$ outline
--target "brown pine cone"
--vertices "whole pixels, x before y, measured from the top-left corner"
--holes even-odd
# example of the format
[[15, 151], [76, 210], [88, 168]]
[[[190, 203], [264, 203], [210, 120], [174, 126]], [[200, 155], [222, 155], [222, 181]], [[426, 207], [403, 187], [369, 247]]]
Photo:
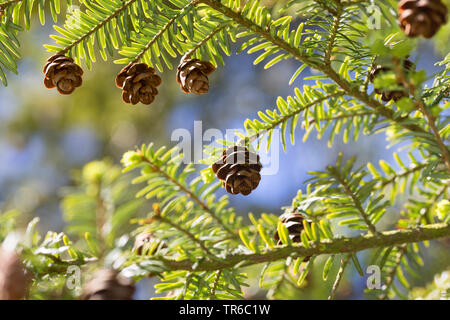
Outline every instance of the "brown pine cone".
[[137, 255], [142, 255], [143, 251], [146, 252], [149, 248], [148, 249], [148, 245], [153, 239], [153, 234], [151, 233], [144, 233], [146, 232], [142, 233], [137, 236], [136, 237], [133, 249], [133, 252], [136, 252]]
[[399, 16], [399, 22], [402, 30], [405, 32], [408, 37], [416, 37], [420, 35], [426, 38], [430, 38], [434, 36], [441, 26], [445, 24], [447, 20], [447, 15], [448, 11], [446, 6], [439, 0], [401, 0], [398, 6]]
[[[152, 233], [146, 232], [140, 234], [136, 237], [134, 245], [133, 250], [138, 255], [146, 254], [150, 254], [150, 255], [154, 252], [148, 252], [148, 251], [151, 247], [153, 242], [154, 243], [156, 242], [160, 243], [160, 240], [155, 238]], [[161, 248], [167, 248], [167, 244], [163, 243]]]
[[117, 271], [109, 269], [101, 269], [96, 272], [91, 280], [84, 286], [82, 298], [84, 300], [131, 300], [135, 291], [134, 285], [130, 279], [120, 276]]
[[0, 300], [19, 300], [23, 299], [27, 296], [29, 285], [29, 277], [26, 275], [24, 267], [18, 254], [12, 251], [7, 251], [3, 249], [0, 249]]
[[[293, 243], [301, 243], [301, 234], [304, 229], [303, 223], [304, 217], [300, 213], [296, 212], [290, 212], [284, 214], [280, 217], [281, 221], [286, 227], [289, 233], [289, 237]], [[278, 245], [281, 245], [282, 243], [279, 236], [278, 231], [276, 231], [273, 238]], [[305, 257], [303, 261], [309, 261], [311, 257]]]
[[197, 59], [183, 59], [177, 69], [176, 79], [180, 86], [182, 90], [186, 93], [204, 94], [209, 91], [209, 82], [208, 75], [212, 73], [216, 68], [209, 62], [205, 61], [201, 61]]
[[[381, 94], [381, 99], [386, 102], [393, 100], [396, 102], [402, 98], [408, 96], [408, 93], [406, 91], [394, 90], [392, 91], [388, 90], [384, 91], [381, 89], [374, 89], [375, 93]], [[370, 73], [369, 80], [373, 83], [378, 74], [391, 71], [392, 69], [388, 67], [380, 65], [374, 65]], [[403, 62], [403, 72], [406, 74], [410, 72], [414, 67], [414, 64], [410, 60], [406, 59]], [[399, 82], [396, 84], [399, 86], [403, 86], [403, 83]]]
[[155, 99], [155, 98], [158, 93], [157, 87], [162, 83], [161, 77], [155, 73], [155, 70], [144, 63], [130, 63], [120, 71], [116, 78], [116, 85], [123, 90], [122, 96], [123, 102], [134, 105], [140, 102], [147, 105], [151, 104]]
[[77, 65], [71, 57], [68, 57], [63, 54], [55, 54], [47, 60], [47, 62], [44, 67], [43, 72], [45, 74], [44, 83], [45, 87], [50, 89], [56, 87], [59, 93], [67, 95], [72, 93], [76, 88], [81, 86], [82, 80], [83, 71], [81, 67]]
[[240, 146], [233, 146], [223, 151], [222, 157], [212, 165], [212, 169], [228, 193], [248, 195], [257, 187], [261, 179], [260, 171], [262, 167], [259, 156], [254, 153], [249, 151], [248, 148]]
[[[285, 225], [289, 233], [289, 236], [292, 241], [296, 243], [300, 243], [301, 241], [301, 233], [304, 229], [303, 222], [304, 218], [303, 217], [300, 213], [286, 213], [288, 214], [284, 214], [279, 218], [281, 218], [281, 222]], [[277, 244], [279, 245], [282, 243], [279, 236], [278, 231], [276, 231], [274, 235], [274, 239]]]

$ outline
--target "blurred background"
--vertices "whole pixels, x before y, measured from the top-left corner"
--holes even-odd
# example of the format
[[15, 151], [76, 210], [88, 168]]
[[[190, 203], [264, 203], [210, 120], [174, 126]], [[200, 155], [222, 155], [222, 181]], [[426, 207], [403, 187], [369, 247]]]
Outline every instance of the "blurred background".
[[[121, 99], [121, 90], [115, 87], [114, 79], [121, 66], [108, 62], [98, 61], [90, 72], [84, 65], [85, 72], [83, 85], [70, 96], [61, 96], [54, 90], [44, 89], [42, 68], [49, 55], [41, 45], [52, 42], [48, 35], [52, 33], [51, 22], [42, 28], [35, 20], [30, 32], [20, 33], [22, 59], [19, 66], [19, 76], [8, 74], [9, 87], [0, 87], [0, 210], [17, 209], [30, 218], [38, 215], [41, 219], [40, 227], [43, 232], [49, 230], [62, 230], [64, 226], [60, 205], [62, 187], [74, 185], [73, 175], [89, 161], [108, 158], [118, 165], [123, 153], [143, 143], [154, 142], [156, 146], [172, 146], [178, 143], [169, 141], [173, 130], [182, 128], [193, 131], [194, 121], [202, 121], [203, 130], [217, 128], [223, 132], [227, 129], [242, 129], [246, 118], [257, 118], [257, 111], [273, 107], [278, 96], [286, 97], [294, 92], [294, 88], [313, 83], [298, 78], [292, 86], [288, 85], [289, 79], [298, 67], [296, 61], [285, 61], [266, 71], [262, 66], [253, 66], [254, 55], [241, 54], [226, 58], [224, 67], [220, 67], [210, 78], [211, 89], [208, 95], [200, 96], [183, 94], [175, 80], [175, 70], [167, 71], [162, 75], [163, 83], [155, 102], [149, 106], [140, 105], [134, 106], [124, 104]], [[360, 137], [358, 141], [345, 144], [337, 137], [333, 148], [328, 148], [326, 138], [322, 141], [311, 136], [306, 143], [302, 143], [299, 129], [295, 146], [289, 146], [286, 154], [280, 150], [278, 174], [263, 177], [259, 187], [249, 196], [231, 196], [231, 202], [239, 214], [245, 215], [250, 211], [257, 215], [263, 212], [282, 214], [281, 207], [290, 205], [292, 199], [308, 177], [308, 171], [319, 170], [334, 162], [338, 153], [343, 152], [348, 157], [356, 154], [360, 165], [368, 162], [377, 163], [380, 158], [393, 163], [392, 150], [387, 149], [384, 134]], [[425, 69], [429, 77], [439, 69], [433, 64], [442, 59], [448, 44], [444, 42], [448, 31], [434, 41], [422, 41], [420, 45], [418, 69]], [[440, 244], [429, 250], [425, 269], [430, 273], [415, 281], [415, 285], [423, 285], [431, 280], [434, 273], [442, 270], [449, 265], [448, 248]], [[319, 271], [309, 287], [294, 293], [294, 297], [300, 299], [326, 298], [330, 284], [324, 285]], [[354, 275], [343, 282], [341, 298], [361, 299], [366, 280], [348, 268]], [[401, 208], [401, 201], [382, 221], [381, 229], [391, 227]], [[148, 298], [153, 292], [143, 289], [138, 292], [140, 298]], [[264, 297], [253, 287], [248, 296]], [[311, 75], [306, 69], [302, 76]]]

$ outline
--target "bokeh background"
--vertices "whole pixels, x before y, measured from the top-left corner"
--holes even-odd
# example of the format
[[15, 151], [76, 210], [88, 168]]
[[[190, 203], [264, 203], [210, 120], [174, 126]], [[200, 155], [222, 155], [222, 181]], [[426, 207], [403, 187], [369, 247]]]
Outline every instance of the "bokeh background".
[[[19, 76], [9, 74], [9, 87], [0, 87], [0, 210], [17, 209], [29, 217], [40, 216], [40, 230], [62, 230], [64, 226], [60, 205], [62, 187], [74, 185], [73, 175], [89, 161], [108, 158], [118, 164], [123, 153], [143, 143], [154, 142], [157, 146], [177, 144], [169, 139], [173, 131], [181, 127], [193, 131], [194, 121], [202, 121], [203, 130], [215, 127], [223, 132], [227, 129], [242, 129], [246, 118], [256, 118], [257, 111], [273, 107], [277, 97], [293, 94], [294, 88], [310, 83], [299, 78], [289, 87], [289, 79], [299, 65], [294, 61], [285, 61], [266, 71], [262, 66], [253, 66], [254, 56], [243, 54], [231, 56], [210, 78], [211, 88], [209, 94], [202, 96], [185, 95], [175, 81], [175, 70], [163, 73], [163, 84], [155, 103], [149, 106], [140, 105], [132, 106], [124, 104], [121, 99], [121, 91], [114, 86], [114, 79], [121, 66], [101, 61], [97, 62], [89, 72], [85, 67], [84, 84], [70, 96], [61, 96], [54, 90], [44, 89], [42, 67], [49, 55], [41, 45], [52, 42], [48, 35], [52, 33], [51, 22], [42, 28], [35, 20], [30, 32], [20, 33], [22, 59], [19, 64]], [[280, 150], [278, 174], [263, 177], [259, 187], [249, 196], [233, 196], [230, 201], [240, 214], [268, 212], [282, 214], [281, 206], [289, 206], [298, 189], [305, 188], [304, 182], [308, 177], [308, 171], [319, 170], [334, 162], [338, 153], [343, 152], [347, 157], [357, 154], [359, 164], [376, 163], [381, 159], [393, 163], [393, 150], [387, 148], [384, 134], [361, 136], [358, 141], [345, 144], [338, 137], [332, 149], [328, 147], [326, 139], [320, 140], [312, 136], [303, 144], [300, 129], [294, 146], [289, 146], [286, 154]], [[444, 30], [434, 42], [430, 40], [420, 42], [419, 53], [412, 58], [420, 57], [417, 68], [426, 70], [428, 77], [440, 69], [433, 64], [441, 59], [448, 48], [445, 38], [449, 33]], [[433, 274], [449, 266], [448, 247], [439, 243], [426, 257], [426, 273], [422, 278], [413, 280], [415, 285], [423, 285], [432, 280]], [[294, 297], [301, 299], [326, 298], [330, 285], [321, 281], [320, 268], [308, 288], [296, 291]], [[349, 270], [352, 275], [345, 280], [340, 298], [361, 299], [366, 279]], [[382, 221], [382, 228], [391, 227], [401, 208], [401, 201]], [[138, 298], [148, 298], [153, 294], [148, 282], [138, 290]], [[263, 298], [262, 293], [252, 287], [248, 296]], [[302, 76], [311, 75], [308, 70]]]

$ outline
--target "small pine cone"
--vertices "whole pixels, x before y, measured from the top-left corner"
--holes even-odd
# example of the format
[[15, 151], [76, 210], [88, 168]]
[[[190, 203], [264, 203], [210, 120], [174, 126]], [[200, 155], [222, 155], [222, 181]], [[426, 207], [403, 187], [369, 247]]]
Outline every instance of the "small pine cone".
[[[301, 233], [304, 229], [303, 222], [304, 218], [303, 217], [300, 213], [288, 213], [281, 216], [281, 221], [286, 227], [289, 233], [289, 237], [293, 242], [297, 243], [301, 242]], [[277, 230], [274, 235], [274, 239], [277, 244], [281, 244], [281, 241]]]
[[130, 279], [120, 276], [117, 271], [109, 269], [101, 269], [96, 272], [91, 280], [84, 286], [82, 298], [84, 300], [131, 300], [135, 291], [135, 287]]
[[[150, 254], [150, 255], [154, 252], [150, 252], [147, 250], [151, 249], [153, 243], [158, 242], [158, 244], [160, 244], [160, 240], [155, 238], [152, 233], [146, 232], [140, 234], [136, 237], [134, 245], [133, 250], [138, 255], [146, 254]], [[167, 248], [167, 244], [163, 243], [161, 248]]]
[[81, 67], [77, 65], [71, 57], [68, 57], [63, 54], [55, 54], [47, 60], [47, 62], [44, 67], [43, 72], [45, 74], [44, 83], [45, 87], [50, 89], [56, 87], [59, 93], [67, 95], [72, 93], [76, 88], [81, 86], [82, 80], [83, 71]]
[[416, 37], [420, 35], [426, 38], [430, 38], [434, 36], [441, 26], [446, 23], [448, 10], [446, 6], [439, 0], [401, 0], [398, 6], [399, 16], [399, 22], [402, 29], [408, 37]]
[[[407, 92], [405, 91], [394, 90], [392, 91], [388, 90], [384, 91], [381, 89], [375, 89], [375, 93], [381, 94], [381, 99], [386, 102], [393, 100], [396, 102], [402, 98], [408, 96]], [[392, 68], [379, 65], [374, 65], [370, 73], [369, 80], [373, 83], [378, 74], [385, 72], [388, 72], [392, 70]], [[410, 60], [406, 59], [403, 62], [403, 69], [404, 73], [408, 73], [414, 68], [414, 64]], [[400, 82], [396, 83], [400, 86], [404, 85]]]
[[[301, 243], [301, 234], [304, 229], [303, 222], [304, 218], [298, 211], [293, 213], [286, 213], [281, 216], [281, 221], [286, 227], [289, 233], [289, 237], [293, 243]], [[273, 238], [278, 245], [282, 244], [279, 236], [278, 231], [276, 231]], [[311, 257], [305, 257], [304, 261], [308, 261]]]
[[260, 171], [262, 167], [259, 156], [252, 152], [250, 152], [248, 148], [240, 146], [233, 146], [223, 151], [222, 157], [212, 165], [212, 169], [228, 193], [248, 195], [257, 187], [261, 179]]
[[120, 71], [116, 78], [116, 86], [123, 90], [122, 94], [122, 98], [125, 103], [132, 104], [134, 105], [140, 102], [147, 105], [151, 104], [155, 99], [155, 98], [158, 93], [157, 87], [161, 84], [162, 80], [160, 76], [155, 73], [155, 70], [144, 63], [130, 63]]
[[142, 255], [143, 252], [146, 252], [149, 248], [148, 249], [149, 244], [153, 239], [153, 234], [151, 233], [144, 233], [146, 232], [142, 233], [137, 236], [136, 237], [133, 249], [133, 252], [136, 252], [137, 255]]
[[209, 62], [205, 61], [201, 61], [197, 59], [183, 59], [177, 69], [176, 79], [180, 86], [182, 90], [186, 93], [204, 94], [209, 91], [209, 82], [208, 75], [212, 73], [216, 68]]
[[19, 300], [23, 299], [27, 296], [29, 285], [29, 277], [25, 274], [25, 269], [18, 254], [12, 251], [8, 251], [0, 249], [0, 300]]

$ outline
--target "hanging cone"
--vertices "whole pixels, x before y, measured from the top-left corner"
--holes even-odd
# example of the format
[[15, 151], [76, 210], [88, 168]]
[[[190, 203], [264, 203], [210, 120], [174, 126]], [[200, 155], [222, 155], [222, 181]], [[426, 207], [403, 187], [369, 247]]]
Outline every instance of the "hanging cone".
[[119, 275], [117, 271], [109, 269], [101, 269], [96, 272], [91, 280], [84, 286], [82, 298], [84, 300], [132, 300], [135, 289], [134, 285], [131, 280]]
[[401, 0], [398, 6], [399, 20], [401, 28], [408, 37], [416, 37], [421, 35], [426, 38], [430, 38], [434, 36], [443, 24], [444, 25], [447, 21], [448, 8], [439, 0]]
[[[162, 241], [154, 237], [152, 233], [146, 232], [140, 234], [136, 237], [134, 245], [133, 250], [137, 255], [150, 255], [154, 253], [149, 251], [153, 246], [156, 243], [160, 244], [161, 242]], [[167, 244], [163, 243], [161, 248], [167, 248]]]
[[13, 251], [7, 251], [3, 249], [0, 249], [0, 300], [19, 300], [23, 299], [27, 296], [29, 285], [29, 278], [26, 274], [25, 269], [18, 254]]
[[[380, 94], [383, 101], [388, 102], [392, 100], [397, 101], [404, 97], [408, 96], [407, 90], [389, 90], [375, 89], [375, 93]], [[370, 73], [369, 80], [373, 83], [375, 79], [380, 73], [392, 71], [390, 67], [379, 65], [374, 65]], [[414, 64], [410, 60], [406, 59], [403, 62], [403, 70], [404, 74], [408, 74], [410, 72], [414, 69]], [[396, 84], [399, 86], [403, 86], [403, 83], [399, 82]]]
[[82, 82], [82, 78], [83, 72], [82, 68], [76, 64], [72, 58], [68, 57], [63, 54], [55, 54], [47, 60], [47, 62], [44, 67], [43, 72], [45, 74], [44, 83], [45, 87], [50, 89], [56, 87], [59, 93], [64, 95], [71, 94], [76, 88], [81, 86]]
[[239, 194], [248, 195], [257, 187], [261, 179], [260, 171], [262, 166], [258, 155], [248, 150], [248, 148], [240, 146], [233, 146], [223, 151], [222, 157], [217, 162], [212, 165], [212, 169], [227, 191], [232, 194]]
[[201, 61], [197, 59], [183, 59], [177, 69], [177, 74], [176, 79], [179, 84], [182, 90], [186, 93], [204, 94], [209, 91], [209, 81], [208, 77], [216, 68], [209, 62], [205, 61]]
[[157, 87], [162, 83], [161, 77], [155, 73], [155, 70], [144, 63], [131, 63], [120, 71], [116, 78], [116, 85], [123, 90], [122, 96], [123, 102], [134, 105], [140, 102], [147, 105], [151, 104], [155, 99], [155, 98], [158, 93]]
[[[304, 217], [298, 212], [293, 213], [287, 213], [283, 214], [280, 218], [281, 222], [285, 225], [288, 231], [290, 240], [295, 243], [301, 243], [301, 234], [304, 229], [303, 220], [304, 222]], [[278, 231], [276, 231], [273, 237], [274, 241], [279, 245], [283, 244], [282, 243], [279, 236]], [[306, 257], [303, 261], [308, 261], [311, 257]]]

